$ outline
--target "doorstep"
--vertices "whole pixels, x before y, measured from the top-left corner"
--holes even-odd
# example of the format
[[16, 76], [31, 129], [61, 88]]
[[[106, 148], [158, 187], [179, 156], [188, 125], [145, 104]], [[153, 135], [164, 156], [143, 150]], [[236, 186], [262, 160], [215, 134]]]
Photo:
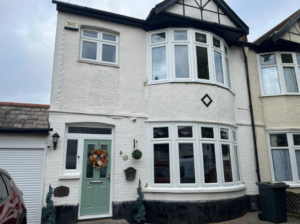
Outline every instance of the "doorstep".
[[107, 219], [101, 219], [97, 220], [83, 221], [81, 221], [76, 224], [130, 224], [124, 219], [117, 220]]

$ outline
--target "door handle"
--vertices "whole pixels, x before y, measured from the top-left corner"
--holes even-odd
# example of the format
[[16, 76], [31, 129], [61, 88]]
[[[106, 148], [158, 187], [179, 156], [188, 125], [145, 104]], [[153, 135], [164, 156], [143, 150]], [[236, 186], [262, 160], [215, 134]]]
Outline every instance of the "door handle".
[[110, 182], [110, 173], [107, 177], [109, 182]]
[[90, 184], [102, 184], [102, 181], [90, 181]]

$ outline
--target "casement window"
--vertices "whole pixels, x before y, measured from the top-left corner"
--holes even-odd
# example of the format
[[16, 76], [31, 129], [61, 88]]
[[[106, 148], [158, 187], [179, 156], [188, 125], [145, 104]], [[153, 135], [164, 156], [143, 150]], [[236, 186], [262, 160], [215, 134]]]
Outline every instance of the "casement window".
[[268, 132], [268, 143], [270, 160], [272, 179], [272, 181], [280, 181], [289, 182], [300, 183], [300, 132], [291, 133], [291, 132], [286, 133], [284, 132]]
[[276, 95], [295, 94], [299, 94], [300, 86], [300, 54], [285, 52], [279, 52], [275, 53], [271, 53], [263, 54], [258, 55], [258, 59], [260, 78], [261, 88], [263, 96]]
[[104, 32], [82, 29], [81, 31], [80, 54], [80, 59], [83, 60], [87, 61], [104, 63], [111, 64], [118, 64], [118, 37], [117, 35]]
[[109, 139], [112, 138], [112, 128], [106, 127], [79, 126], [69, 126], [66, 128], [65, 139], [65, 148], [63, 168], [63, 172], [66, 173], [77, 173], [81, 172], [80, 161], [80, 156], [82, 153], [83, 146], [85, 138], [86, 139], [98, 139], [105, 138]]
[[198, 30], [190, 29], [183, 29], [178, 28], [174, 29], [166, 29], [148, 33], [149, 45], [149, 84], [168, 82], [200, 82], [216, 84], [231, 89], [231, 79], [230, 68], [229, 49], [224, 40], [210, 33]]
[[194, 188], [221, 187], [240, 185], [241, 181], [240, 162], [238, 152], [236, 129], [229, 126], [223, 126], [195, 123], [176, 123], [157, 123], [149, 125], [149, 176], [150, 188]]

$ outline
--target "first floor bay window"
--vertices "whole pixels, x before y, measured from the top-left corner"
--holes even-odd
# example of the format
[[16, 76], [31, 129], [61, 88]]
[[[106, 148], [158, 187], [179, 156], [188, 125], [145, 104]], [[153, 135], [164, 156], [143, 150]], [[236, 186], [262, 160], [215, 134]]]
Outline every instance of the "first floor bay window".
[[285, 133], [283, 132], [279, 133], [273, 132], [268, 133], [269, 143], [269, 155], [270, 153], [272, 180], [275, 181], [280, 181], [300, 183], [300, 180], [300, 133]]
[[292, 53], [278, 52], [276, 53], [272, 53], [262, 54], [258, 56], [258, 62], [260, 66], [260, 76], [262, 91], [263, 96], [273, 95], [292, 94], [299, 94], [300, 76], [300, 54]]
[[210, 124], [192, 123], [177, 123], [161, 123], [149, 125], [150, 138], [149, 147], [149, 153], [150, 157], [149, 161], [150, 183], [150, 187], [157, 188], [197, 188], [233, 186], [241, 184], [240, 164], [237, 141], [236, 128], [229, 126], [222, 126]]
[[230, 65], [229, 54], [229, 49], [225, 41], [221, 38], [211, 33], [204, 31], [194, 29], [180, 28], [168, 29], [149, 32], [148, 36], [149, 62], [149, 76], [148, 80], [150, 84], [166, 82], [202, 82], [216, 84], [231, 89]]

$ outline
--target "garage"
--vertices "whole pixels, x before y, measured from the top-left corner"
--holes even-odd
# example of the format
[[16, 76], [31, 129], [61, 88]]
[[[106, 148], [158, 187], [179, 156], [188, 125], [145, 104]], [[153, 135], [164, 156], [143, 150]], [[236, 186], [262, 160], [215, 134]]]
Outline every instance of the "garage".
[[[43, 183], [44, 161], [44, 149], [17, 149], [9, 148], [11, 149], [6, 149], [0, 148], [0, 167], [6, 170], [11, 176], [20, 190], [23, 192], [23, 196], [27, 210], [27, 224], [33, 224], [40, 223], [41, 212], [41, 208]], [[16, 161], [15, 157], [19, 158]]]
[[49, 144], [49, 135], [52, 130], [49, 124], [49, 112], [48, 114], [49, 105], [0, 102], [0, 167], [9, 173], [20, 190], [23, 192], [23, 196], [27, 210], [27, 224], [41, 224], [42, 200], [44, 185], [44, 174], [46, 151]]

